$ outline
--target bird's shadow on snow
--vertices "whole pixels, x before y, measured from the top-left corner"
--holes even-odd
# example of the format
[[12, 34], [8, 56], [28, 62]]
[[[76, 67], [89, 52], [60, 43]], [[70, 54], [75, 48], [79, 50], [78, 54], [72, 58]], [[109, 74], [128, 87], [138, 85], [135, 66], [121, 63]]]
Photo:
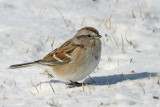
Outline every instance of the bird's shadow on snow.
[[[153, 73], [143, 72], [141, 73], [126, 74], [120, 75], [122, 74], [116, 75], [102, 76], [98, 76], [92, 77], [93, 80], [92, 80], [89, 78], [86, 79], [82, 82], [86, 83], [90, 83], [92, 85], [107, 85], [109, 83], [110, 85], [115, 84], [119, 82], [125, 81], [129, 79], [130, 80], [135, 80], [139, 79], [148, 78], [149, 75], [151, 75], [151, 77], [157, 77], [157, 73]], [[36, 86], [39, 86], [41, 84], [45, 84], [50, 82], [51, 83], [59, 83], [68, 84], [68, 82], [65, 82], [57, 80], [52, 80], [48, 81], [45, 81], [37, 84]], [[95, 83], [93, 83], [93, 81], [94, 79]]]
[[[153, 77], [156, 77], [157, 75], [157, 73], [153, 73], [144, 72], [140, 73], [136, 73], [130, 74], [117, 75], [103, 76], [98, 76], [92, 77], [93, 80], [92, 80], [89, 78], [85, 79], [84, 82], [85, 83], [91, 83], [93, 85], [107, 85], [109, 82], [110, 85], [115, 84], [119, 82], [125, 81], [129, 79], [130, 80], [135, 80], [139, 79], [148, 78], [150, 74], [152, 78]], [[93, 81], [94, 79], [95, 83], [93, 83]]]

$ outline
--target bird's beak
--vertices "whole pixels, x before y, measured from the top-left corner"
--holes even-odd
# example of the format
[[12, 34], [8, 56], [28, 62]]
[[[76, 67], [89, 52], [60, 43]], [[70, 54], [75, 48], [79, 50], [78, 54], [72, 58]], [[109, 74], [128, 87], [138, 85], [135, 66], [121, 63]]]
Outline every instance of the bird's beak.
[[99, 35], [97, 36], [95, 36], [94, 39], [99, 39], [103, 36]]

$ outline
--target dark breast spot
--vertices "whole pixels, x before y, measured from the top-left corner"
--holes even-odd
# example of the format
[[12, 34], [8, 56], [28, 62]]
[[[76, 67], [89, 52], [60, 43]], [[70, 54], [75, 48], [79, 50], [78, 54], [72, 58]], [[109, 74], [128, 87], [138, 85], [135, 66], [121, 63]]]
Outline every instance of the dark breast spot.
[[97, 61], [99, 57], [96, 55], [95, 58]]

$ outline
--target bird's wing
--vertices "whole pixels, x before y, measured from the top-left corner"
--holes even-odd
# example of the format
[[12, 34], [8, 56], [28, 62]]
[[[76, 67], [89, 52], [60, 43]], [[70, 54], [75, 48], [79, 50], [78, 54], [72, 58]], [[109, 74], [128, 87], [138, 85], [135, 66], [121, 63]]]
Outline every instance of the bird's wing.
[[75, 41], [70, 40], [66, 42], [63, 44], [63, 45], [51, 52], [42, 59], [39, 63], [46, 65], [57, 65], [69, 63], [72, 61], [72, 54], [76, 48], [80, 47], [82, 45], [78, 45], [73, 42]]

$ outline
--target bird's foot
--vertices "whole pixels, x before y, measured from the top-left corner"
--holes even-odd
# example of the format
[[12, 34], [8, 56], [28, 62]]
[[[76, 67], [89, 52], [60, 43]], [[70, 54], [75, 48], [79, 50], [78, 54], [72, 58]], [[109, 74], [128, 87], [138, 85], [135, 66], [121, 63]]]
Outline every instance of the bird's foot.
[[70, 80], [71, 83], [69, 83], [67, 88], [68, 88], [81, 87], [82, 86], [90, 84], [88, 83], [82, 83], [74, 82]]

